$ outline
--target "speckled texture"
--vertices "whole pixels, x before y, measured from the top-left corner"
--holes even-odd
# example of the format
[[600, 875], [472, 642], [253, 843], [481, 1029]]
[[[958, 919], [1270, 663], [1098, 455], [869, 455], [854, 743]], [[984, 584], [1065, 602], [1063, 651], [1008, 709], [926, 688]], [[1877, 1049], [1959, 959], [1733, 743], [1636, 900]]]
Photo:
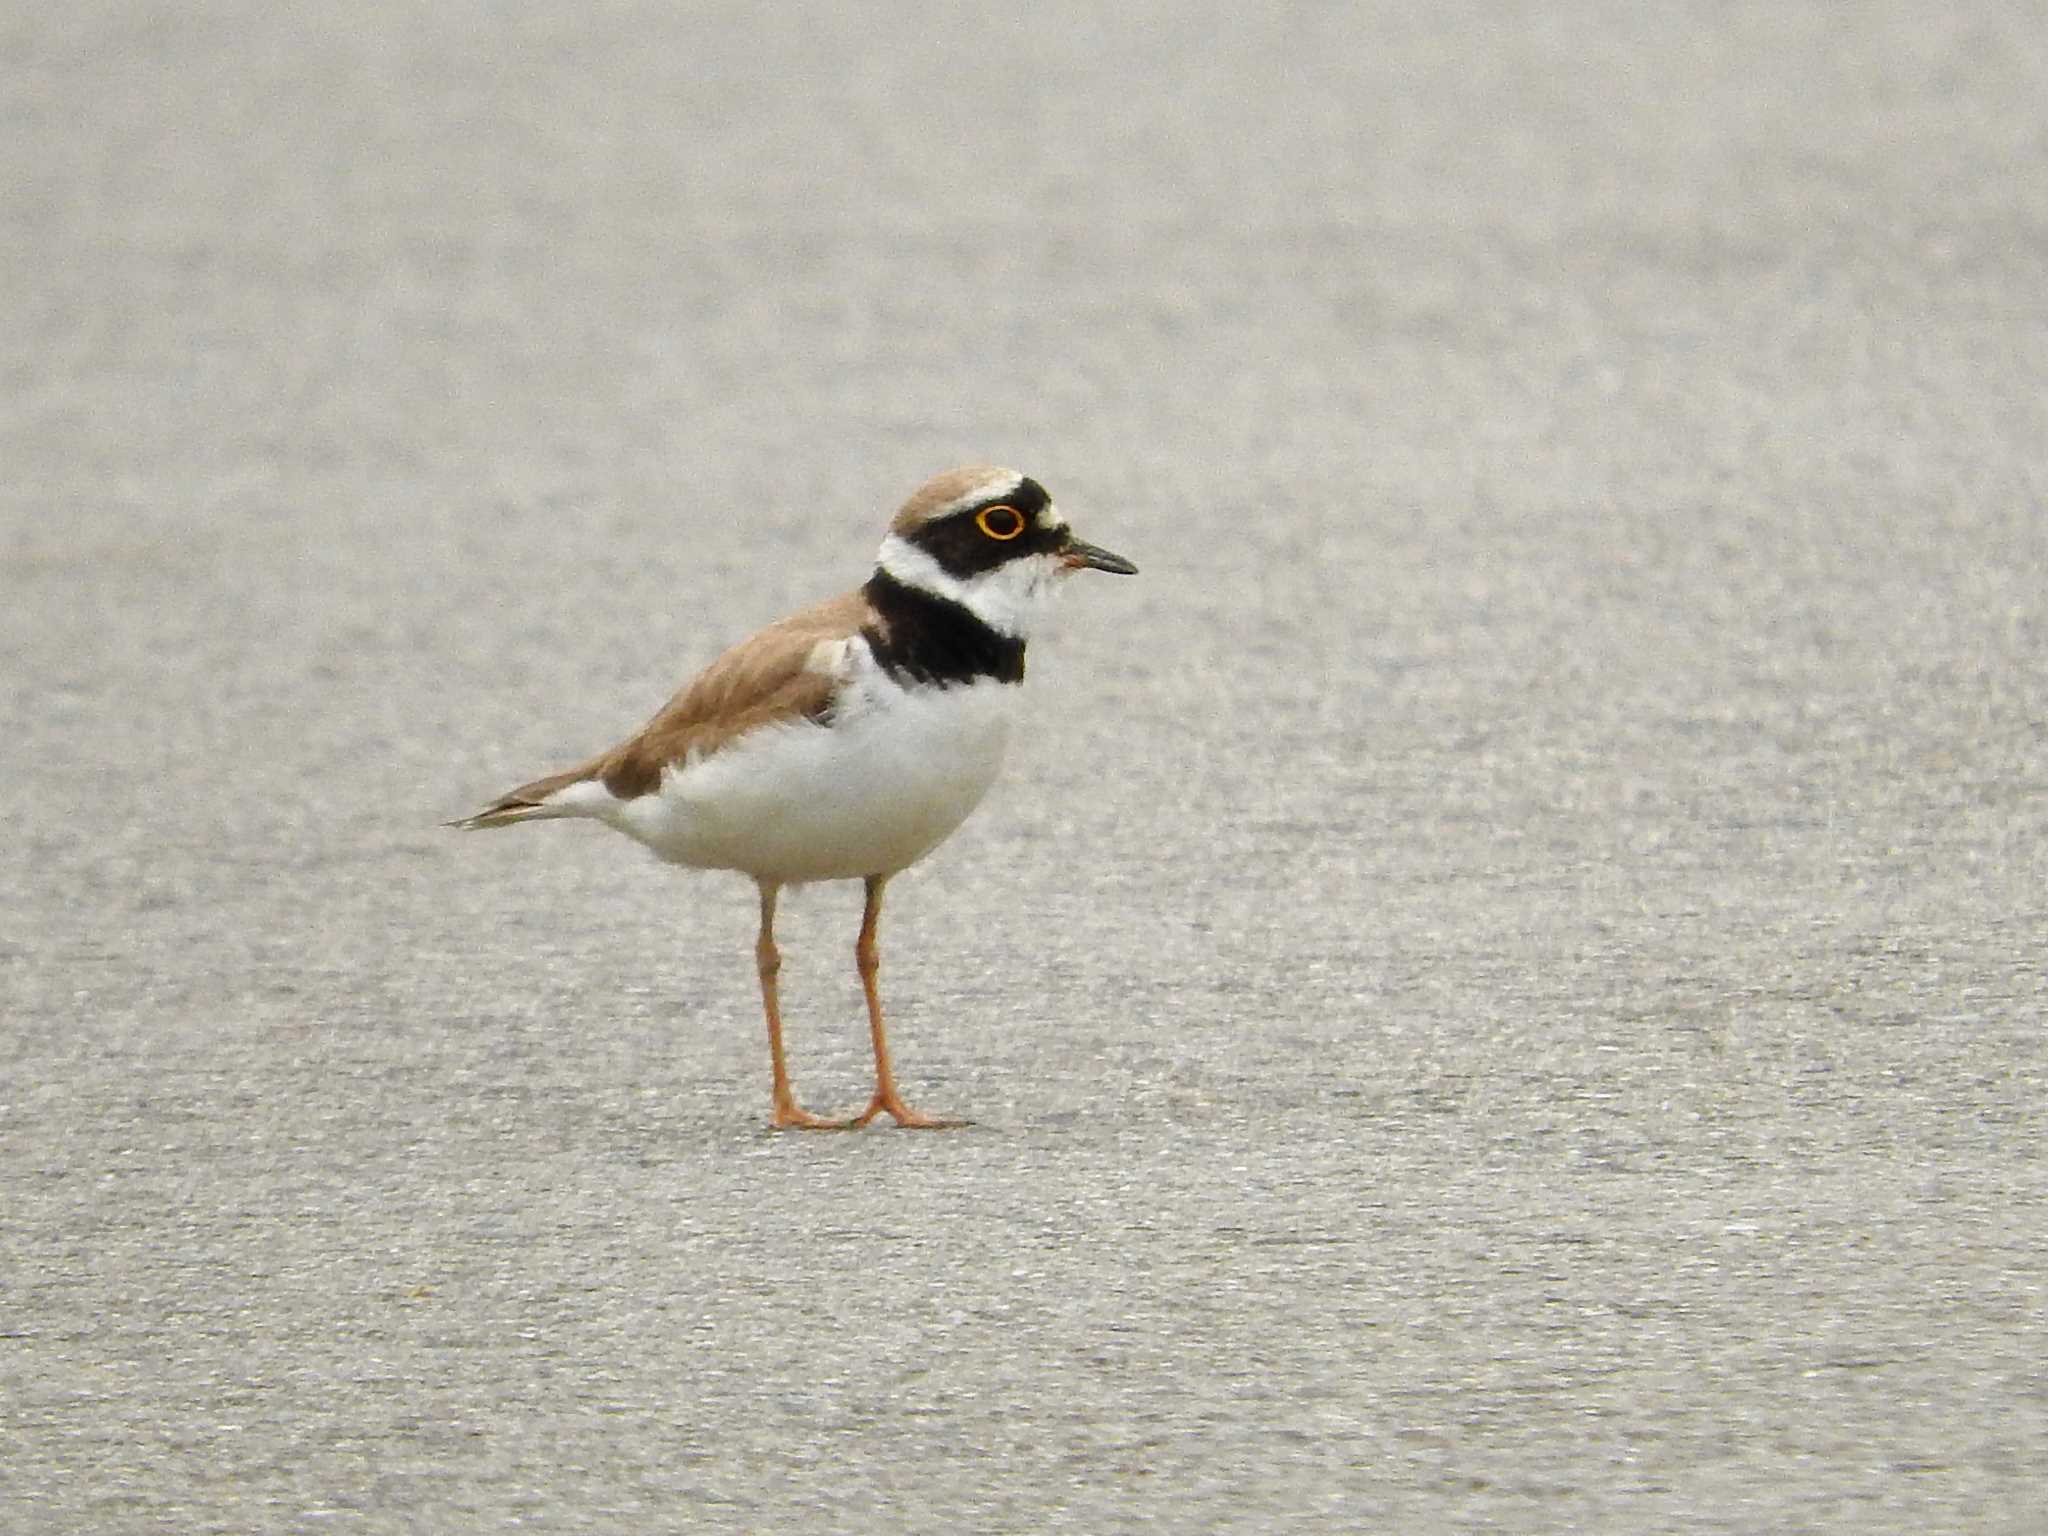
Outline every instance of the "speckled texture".
[[[1058, 0], [1008, 24], [935, 7], [412, 7], [20, 7], [0, 25], [0, 1052], [0, 1523], [10, 1532], [925, 1530], [2037, 1530], [2048, 1489], [2044, 1123], [2048, 832], [2048, 25], [2003, 5], [1181, 7], [1171, 23]], [[1075, 586], [1059, 633], [1032, 651], [1027, 729], [1000, 788], [951, 845], [893, 888], [883, 956], [906, 1094], [970, 1132], [771, 1136], [745, 882], [669, 872], [595, 828], [458, 838], [435, 823], [630, 730], [727, 640], [860, 577], [891, 508], [933, 470], [1013, 462], [1142, 576]], [[864, 1100], [867, 1055], [851, 956], [858, 891], [830, 886], [788, 906], [785, 987], [799, 1089], [821, 1110]]]

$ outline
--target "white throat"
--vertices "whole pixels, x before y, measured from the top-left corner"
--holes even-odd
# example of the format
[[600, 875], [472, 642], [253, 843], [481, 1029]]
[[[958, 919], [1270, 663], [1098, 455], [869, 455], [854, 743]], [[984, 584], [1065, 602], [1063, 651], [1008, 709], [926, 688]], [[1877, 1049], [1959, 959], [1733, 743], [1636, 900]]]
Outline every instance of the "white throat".
[[1057, 596], [1063, 567], [1057, 555], [1040, 555], [1015, 559], [971, 577], [961, 578], [945, 570], [930, 554], [892, 532], [884, 539], [876, 560], [879, 568], [904, 585], [959, 604], [1001, 635], [1023, 641]]

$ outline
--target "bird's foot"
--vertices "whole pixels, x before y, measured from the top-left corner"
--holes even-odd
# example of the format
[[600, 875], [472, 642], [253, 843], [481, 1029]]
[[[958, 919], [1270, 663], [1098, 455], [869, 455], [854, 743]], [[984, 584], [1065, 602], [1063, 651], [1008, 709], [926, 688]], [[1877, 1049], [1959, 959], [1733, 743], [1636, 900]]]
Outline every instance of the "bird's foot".
[[864, 1128], [880, 1114], [888, 1114], [900, 1128], [921, 1129], [948, 1129], [965, 1127], [973, 1123], [965, 1119], [937, 1118], [926, 1116], [910, 1108], [896, 1094], [877, 1091], [864, 1111], [845, 1123], [855, 1129]]
[[776, 1129], [841, 1130], [853, 1128], [855, 1122], [845, 1119], [835, 1119], [816, 1115], [792, 1101], [776, 1104], [771, 1120], [771, 1126]]

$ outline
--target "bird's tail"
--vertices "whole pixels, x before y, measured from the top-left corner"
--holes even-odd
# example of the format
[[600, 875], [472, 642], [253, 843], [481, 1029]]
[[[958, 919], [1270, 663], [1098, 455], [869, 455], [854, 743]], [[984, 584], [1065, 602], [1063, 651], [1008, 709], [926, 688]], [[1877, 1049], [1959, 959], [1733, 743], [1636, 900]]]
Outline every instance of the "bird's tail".
[[589, 764], [533, 781], [508, 792], [474, 815], [450, 821], [443, 825], [464, 830], [477, 830], [504, 827], [531, 820], [585, 816], [591, 814], [589, 806], [580, 799], [562, 794], [591, 779], [595, 765]]

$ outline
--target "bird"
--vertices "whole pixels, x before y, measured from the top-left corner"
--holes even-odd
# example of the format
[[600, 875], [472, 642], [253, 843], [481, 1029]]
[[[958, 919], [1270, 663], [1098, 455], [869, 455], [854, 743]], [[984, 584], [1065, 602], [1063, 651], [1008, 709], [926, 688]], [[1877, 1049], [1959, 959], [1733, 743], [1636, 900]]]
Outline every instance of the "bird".
[[[878, 929], [885, 887], [950, 836], [990, 791], [1005, 755], [1030, 636], [1069, 576], [1083, 570], [1135, 576], [1132, 562], [1077, 537], [1040, 482], [1008, 468], [972, 464], [937, 475], [920, 486], [893, 516], [864, 585], [774, 622], [718, 656], [630, 738], [579, 765], [523, 784], [449, 826], [488, 830], [549, 819], [591, 819], [633, 838], [669, 864], [744, 873], [758, 889], [756, 971], [769, 1042], [773, 1128], [860, 1129], [886, 1113], [898, 1127], [938, 1129], [969, 1122], [923, 1115], [904, 1102], [893, 1072], [880, 993]], [[855, 952], [870, 1028], [876, 1086], [864, 1110], [833, 1119], [804, 1109], [793, 1090], [784, 1046], [774, 926], [779, 893], [787, 886], [834, 880], [861, 880], [865, 899]]]

